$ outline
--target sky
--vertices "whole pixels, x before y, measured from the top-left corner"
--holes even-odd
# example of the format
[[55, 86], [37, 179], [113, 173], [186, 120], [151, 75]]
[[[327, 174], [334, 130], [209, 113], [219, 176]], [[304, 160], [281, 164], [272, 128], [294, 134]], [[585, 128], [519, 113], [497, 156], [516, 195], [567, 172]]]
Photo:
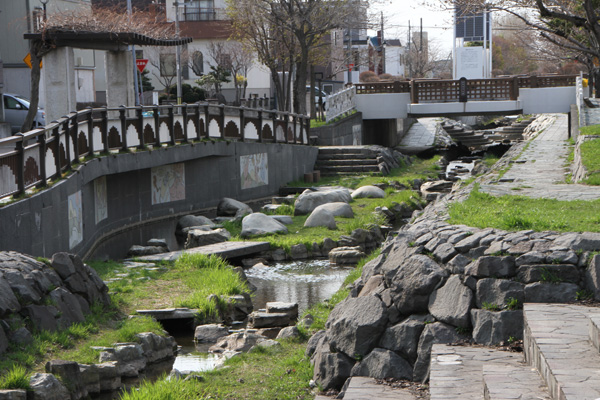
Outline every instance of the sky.
[[437, 43], [442, 49], [442, 51], [450, 53], [452, 50], [452, 43], [453, 33], [452, 29], [453, 17], [452, 11], [445, 11], [441, 10], [441, 2], [438, 0], [427, 1], [430, 5], [424, 5], [424, 0], [382, 0], [371, 6], [371, 12], [376, 11], [381, 12], [383, 10], [385, 35], [386, 39], [400, 39], [402, 44], [406, 45], [409, 21], [413, 33], [418, 32], [421, 18], [423, 19], [423, 31], [428, 31], [429, 39]]

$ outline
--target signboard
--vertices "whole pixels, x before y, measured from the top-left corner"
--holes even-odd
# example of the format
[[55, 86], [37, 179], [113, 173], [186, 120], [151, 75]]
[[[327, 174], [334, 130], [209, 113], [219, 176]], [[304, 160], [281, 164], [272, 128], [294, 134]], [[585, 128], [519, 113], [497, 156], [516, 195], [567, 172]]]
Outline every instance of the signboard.
[[467, 79], [463, 77], [462, 76], [459, 80], [459, 102], [467, 102], [468, 98]]
[[[455, 26], [456, 38], [463, 38], [465, 42], [476, 41], [483, 41], [485, 36], [488, 41], [491, 36], [490, 12], [466, 12], [458, 5], [456, 5], [455, 12]], [[485, 22], [487, 34], [484, 36], [484, 14], [485, 16]]]
[[[32, 54], [28, 53], [23, 60], [23, 61], [31, 70], [32, 66], [31, 59], [31, 55]], [[42, 62], [40, 59], [40, 70], [42, 67]]]
[[140, 73], [144, 73], [143, 72], [145, 68], [148, 63], [148, 59], [137, 59], [136, 61], [136, 65]]
[[354, 64], [348, 64], [349, 71], [352, 71], [354, 66]]
[[459, 79], [459, 77], [464, 77], [468, 79], [480, 79], [484, 78], [484, 56], [483, 47], [460, 47], [456, 49], [456, 69], [454, 72], [455, 79]]

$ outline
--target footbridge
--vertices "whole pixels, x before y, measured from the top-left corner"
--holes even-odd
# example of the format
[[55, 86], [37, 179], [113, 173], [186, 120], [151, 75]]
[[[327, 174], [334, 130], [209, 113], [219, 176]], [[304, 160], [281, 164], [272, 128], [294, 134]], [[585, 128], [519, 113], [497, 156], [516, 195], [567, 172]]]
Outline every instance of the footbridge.
[[318, 149], [308, 145], [308, 117], [289, 113], [203, 103], [181, 105], [84, 109], [70, 114], [41, 128], [0, 140], [0, 250], [12, 250], [36, 256], [49, 257], [58, 251], [68, 251], [84, 257], [100, 254], [125, 254], [130, 244], [142, 244], [154, 237], [173, 237], [175, 222], [183, 215], [199, 213], [216, 205], [224, 196], [245, 202], [269, 196], [285, 183], [297, 179], [313, 169]]
[[586, 95], [587, 87], [583, 88], [582, 76], [574, 75], [549, 75], [547, 76], [520, 76], [500, 78], [462, 80], [419, 80], [371, 83], [360, 83], [344, 91], [329, 97], [327, 101], [330, 107], [327, 118], [332, 119], [341, 113], [353, 108], [362, 113], [364, 120], [395, 119], [440, 116], [503, 115], [548, 113], [561, 113], [570, 111], [570, 106], [577, 103], [577, 97]]

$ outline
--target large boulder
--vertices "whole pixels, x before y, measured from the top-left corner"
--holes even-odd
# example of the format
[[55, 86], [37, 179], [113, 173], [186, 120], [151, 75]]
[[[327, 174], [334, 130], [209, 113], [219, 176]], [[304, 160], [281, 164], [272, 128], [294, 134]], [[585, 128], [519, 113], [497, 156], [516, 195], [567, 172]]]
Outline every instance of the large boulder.
[[379, 346], [397, 353], [412, 363], [416, 362], [418, 345], [420, 336], [427, 322], [433, 322], [432, 316], [414, 314], [405, 320], [393, 326], [388, 326], [380, 340]]
[[462, 283], [459, 275], [452, 275], [447, 281], [444, 286], [434, 291], [429, 300], [429, 312], [438, 320], [458, 327], [467, 328], [470, 326], [470, 316], [469, 312], [471, 309], [473, 301], [473, 291]]
[[419, 382], [427, 381], [429, 377], [429, 373], [431, 350], [433, 344], [442, 344], [455, 343], [466, 337], [457, 333], [455, 327], [439, 322], [426, 325], [420, 338], [418, 348], [418, 356], [413, 368], [413, 380]]
[[187, 239], [185, 243], [185, 247], [186, 249], [224, 242], [229, 240], [231, 236], [229, 232], [223, 228], [215, 229], [196, 229], [192, 228], [192, 229], [187, 230]]
[[361, 361], [352, 368], [351, 376], [366, 376], [378, 379], [388, 378], [407, 379], [412, 379], [413, 374], [413, 370], [410, 364], [392, 351], [380, 348], [375, 348]]
[[79, 399], [87, 397], [88, 391], [83, 383], [79, 366], [77, 362], [73, 361], [55, 360], [48, 361], [45, 366], [45, 371], [58, 377], [62, 383], [66, 386], [71, 394], [71, 399]]
[[204, 226], [210, 228], [214, 227], [214, 223], [208, 218], [204, 216], [186, 215], [178, 220], [175, 231], [175, 235], [178, 241], [183, 243], [187, 238], [187, 230], [190, 228]]
[[364, 198], [385, 198], [385, 191], [380, 188], [376, 186], [371, 185], [367, 185], [359, 188], [353, 191], [351, 195], [353, 199]]
[[571, 283], [561, 283], [555, 284], [543, 282], [536, 282], [531, 284], [526, 285], [524, 290], [525, 302], [538, 303], [566, 303], [576, 301], [577, 293], [580, 289], [578, 285]]
[[241, 236], [245, 238], [248, 237], [277, 233], [287, 233], [288, 231], [286, 226], [264, 214], [260, 213], [253, 213], [243, 218]]
[[116, 361], [119, 372], [120, 375], [126, 377], [137, 377], [142, 370], [146, 368], [147, 362], [146, 358], [143, 355], [143, 349], [140, 344], [125, 343], [114, 345], [114, 348], [106, 348], [100, 352], [99, 361], [102, 363]]
[[524, 298], [524, 284], [514, 281], [505, 279], [486, 278], [478, 280], [476, 288], [476, 304], [478, 308], [483, 308], [484, 303], [495, 305], [499, 307], [503, 307], [508, 303], [509, 299], [516, 299], [519, 304], [523, 304]]
[[229, 198], [223, 198], [217, 206], [217, 216], [234, 217], [238, 218], [248, 214], [252, 214], [252, 209], [246, 204], [236, 200]]
[[483, 256], [474, 261], [465, 268], [465, 274], [474, 276], [479, 278], [486, 277], [496, 277], [500, 278], [509, 277], [513, 277], [516, 273], [516, 269], [515, 258], [512, 256]]
[[552, 283], [563, 282], [578, 283], [580, 279], [580, 275], [578, 267], [576, 265], [568, 264], [540, 264], [536, 265], [523, 265], [517, 268], [517, 279], [524, 284], [542, 281], [547, 281]]
[[0, 271], [0, 317], [12, 312], [18, 312], [21, 307], [19, 302], [8, 282], [4, 279], [3, 275]]
[[[594, 255], [591, 260], [588, 267], [585, 272], [585, 280], [588, 291], [589, 290], [593, 293], [595, 300], [600, 300], [600, 255]], [[2, 313], [2, 297], [1, 282], [2, 280], [0, 276], [0, 316]]]
[[199, 343], [216, 343], [219, 338], [229, 335], [229, 327], [219, 324], [207, 324], [197, 326], [195, 330], [194, 339]]
[[68, 390], [54, 375], [46, 373], [34, 373], [30, 378], [30, 385], [32, 393], [32, 398], [35, 400], [63, 400], [71, 398]]
[[58, 310], [59, 310], [60, 314], [58, 321], [59, 324], [63, 329], [75, 323], [83, 322], [85, 319], [84, 313], [81, 306], [81, 303], [77, 296], [62, 288], [56, 288], [50, 293], [50, 297]]
[[305, 227], [325, 227], [332, 230], [337, 229], [336, 221], [333, 214], [329, 210], [318, 207], [309, 215], [304, 224]]
[[142, 348], [142, 353], [148, 364], [173, 359], [177, 351], [177, 344], [175, 340], [172, 336], [162, 336], [152, 332], [145, 332], [134, 335]]
[[0, 400], [27, 400], [27, 391], [23, 389], [0, 389]]
[[353, 357], [363, 357], [376, 347], [388, 321], [387, 310], [382, 301], [377, 296], [367, 296], [356, 298], [348, 298], [337, 305], [330, 314], [326, 324], [327, 334], [331, 348], [343, 352], [347, 355]]
[[447, 275], [447, 271], [443, 270], [435, 261], [424, 255], [418, 254], [412, 256], [395, 267], [389, 263], [390, 257], [384, 263], [382, 267], [387, 285], [391, 290], [393, 301], [400, 314], [407, 315], [415, 313], [424, 313], [428, 311], [429, 297]]
[[315, 356], [313, 360], [314, 364], [314, 370], [313, 379], [320, 384], [324, 391], [325, 390], [334, 389], [339, 390], [351, 374], [352, 368], [355, 363], [355, 361], [342, 352], [331, 352], [327, 350], [315, 352]]
[[471, 314], [473, 328], [473, 332], [472, 336], [476, 343], [489, 346], [498, 344], [503, 341], [507, 341], [510, 338], [523, 339], [523, 314], [522, 310], [517, 310], [491, 311], [480, 309], [472, 309]]
[[354, 218], [353, 208], [347, 203], [343, 202], [336, 202], [334, 203], [329, 203], [321, 205], [315, 208], [313, 213], [319, 210], [326, 210], [332, 213], [334, 217]]
[[348, 189], [336, 189], [320, 191], [311, 191], [307, 189], [296, 199], [295, 206], [294, 215], [305, 215], [311, 213], [314, 209], [323, 204], [340, 202], [349, 203], [352, 199]]
[[227, 336], [219, 338], [216, 344], [210, 347], [209, 351], [220, 353], [226, 351], [234, 351], [247, 352], [256, 345], [268, 340], [266, 337], [248, 332], [238, 332]]
[[342, 266], [356, 266], [361, 259], [365, 257], [365, 254], [358, 245], [354, 247], [337, 247], [330, 251], [328, 256], [331, 265]]

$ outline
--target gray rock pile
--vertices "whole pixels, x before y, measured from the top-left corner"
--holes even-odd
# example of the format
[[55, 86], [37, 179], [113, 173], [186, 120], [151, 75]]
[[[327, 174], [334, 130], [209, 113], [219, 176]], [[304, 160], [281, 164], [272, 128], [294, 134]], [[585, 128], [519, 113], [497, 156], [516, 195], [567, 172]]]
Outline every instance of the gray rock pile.
[[430, 350], [434, 343], [472, 342], [485, 345], [494, 345], [511, 338], [522, 339], [523, 323], [522, 304], [528, 302], [558, 303], [575, 301], [579, 297], [592, 296], [600, 300], [600, 256], [592, 253], [600, 249], [600, 233], [565, 233], [524, 231], [510, 232], [493, 229], [478, 229], [421, 219], [414, 224], [403, 229], [396, 238], [385, 243], [382, 254], [364, 266], [361, 278], [355, 282], [348, 298], [334, 308], [324, 330], [312, 337], [306, 352], [314, 365], [314, 378], [325, 389], [339, 389], [349, 376], [391, 377], [423, 381], [428, 379]]
[[96, 302], [105, 306], [111, 305], [107, 287], [94, 270], [84, 264], [78, 256], [62, 253], [55, 254], [49, 265], [22, 254], [14, 252], [0, 252], [0, 355], [7, 350], [9, 340], [24, 344], [31, 342], [31, 332], [42, 330], [55, 331], [85, 320], [85, 315], [90, 313], [90, 306]]

